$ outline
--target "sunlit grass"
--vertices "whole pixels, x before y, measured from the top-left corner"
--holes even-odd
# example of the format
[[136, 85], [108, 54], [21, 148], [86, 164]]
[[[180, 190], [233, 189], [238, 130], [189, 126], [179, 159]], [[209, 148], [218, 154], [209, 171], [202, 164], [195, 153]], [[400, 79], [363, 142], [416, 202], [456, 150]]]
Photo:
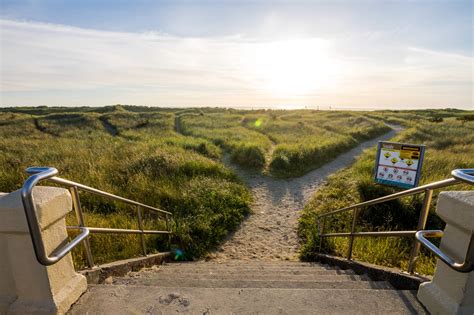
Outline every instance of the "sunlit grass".
[[[167, 237], [147, 236], [147, 243], [150, 251], [178, 248], [182, 250], [186, 259], [198, 257], [219, 243], [231, 231], [238, 227], [245, 215], [249, 213], [250, 194], [233, 173], [218, 161], [221, 155], [221, 149], [206, 139], [183, 136], [174, 131], [174, 113], [169, 111], [133, 112], [118, 107], [104, 112], [102, 107], [96, 112], [83, 111], [51, 114], [39, 108], [39, 115], [32, 109], [24, 109], [33, 113], [0, 113], [0, 191], [8, 192], [20, 188], [27, 176], [24, 170], [30, 166], [54, 166], [59, 170], [60, 176], [75, 181], [121, 196], [173, 212], [173, 233], [170, 244]], [[80, 199], [85, 210], [86, 225], [102, 227], [136, 228], [136, 209], [83, 192]], [[91, 240], [92, 249], [96, 262], [103, 263], [108, 261], [141, 255], [139, 237], [135, 235], [92, 235]], [[85, 263], [82, 251], [76, 250], [74, 254], [75, 264], [82, 268]], [[146, 222], [148, 229], [162, 229], [163, 220]], [[101, 120], [105, 118], [118, 132], [114, 137]], [[77, 225], [72, 215], [67, 221], [72, 225]]]
[[[452, 110], [394, 112], [355, 112], [259, 110], [251, 111], [212, 108], [204, 109], [169, 109], [123, 106], [98, 108], [22, 108], [0, 109], [0, 191], [8, 192], [20, 188], [27, 176], [24, 171], [29, 166], [55, 166], [62, 177], [172, 212], [174, 234], [169, 242], [168, 237], [146, 236], [150, 252], [173, 248], [182, 250], [186, 259], [199, 257], [220, 243], [231, 231], [235, 230], [250, 211], [251, 194], [233, 172], [221, 163], [225, 153], [237, 163], [275, 176], [294, 177], [320, 166], [360, 143], [389, 130], [384, 122], [406, 126], [405, 131], [393, 140], [426, 144], [427, 150], [421, 184], [448, 177], [451, 169], [472, 167], [474, 163], [474, 122], [469, 118], [472, 113]], [[314, 253], [319, 242], [315, 234], [315, 214], [391, 193], [397, 189], [373, 185], [372, 176], [375, 154], [373, 149], [367, 151], [353, 166], [334, 175], [305, 208], [299, 227], [303, 256], [309, 257]], [[409, 198], [365, 210], [360, 217], [360, 229], [369, 230], [415, 229], [422, 197]], [[100, 227], [137, 228], [136, 209], [84, 193], [80, 197], [85, 211], [87, 225]], [[354, 257], [361, 260], [405, 269], [412, 240], [391, 238], [355, 240]], [[139, 236], [134, 235], [93, 235], [91, 239], [93, 254], [98, 263], [141, 255]], [[328, 231], [348, 231], [350, 224], [350, 215], [343, 214], [329, 221]], [[347, 239], [337, 238], [324, 244], [326, 252], [346, 255]], [[418, 271], [429, 274], [434, 270], [434, 259], [424, 253], [420, 258]], [[161, 229], [164, 221], [154, 217], [146, 217], [146, 228]], [[427, 228], [443, 228], [443, 223], [436, 215], [430, 214]], [[78, 248], [74, 253], [75, 264], [80, 267], [85, 265], [84, 253]], [[77, 225], [72, 213], [67, 223]], [[465, 185], [451, 189], [472, 189]]]
[[320, 166], [360, 143], [390, 130], [384, 123], [368, 117], [364, 114], [343, 112], [334, 114], [330, 112], [301, 110], [292, 112], [267, 110], [263, 111], [199, 114], [194, 113], [182, 116], [181, 120], [184, 134], [211, 140], [215, 144], [228, 151], [235, 162], [243, 166], [262, 169], [266, 164], [271, 174], [280, 177], [290, 177], [299, 176], [310, 170]]
[[[426, 144], [427, 148], [420, 185], [450, 177], [451, 170], [458, 168], [472, 168], [474, 164], [474, 123], [456, 119], [456, 117], [445, 117], [444, 121], [435, 123], [429, 121], [430, 112], [414, 116], [409, 120], [404, 120], [407, 113], [399, 114], [407, 129], [392, 140], [402, 142]], [[340, 171], [332, 175], [325, 186], [318, 191], [304, 209], [299, 225], [299, 235], [303, 240], [301, 253], [302, 257], [310, 257], [318, 251], [319, 240], [315, 232], [316, 228], [315, 217], [319, 214], [396, 192], [398, 189], [374, 184], [372, 177], [375, 158], [375, 148], [365, 152], [352, 167]], [[365, 231], [382, 230], [416, 230], [423, 195], [414, 197], [408, 197], [364, 209], [360, 212], [358, 228]], [[387, 238], [359, 238], [354, 242], [354, 255], [355, 259], [388, 266], [401, 268], [406, 270], [410, 251], [413, 244], [413, 239]], [[351, 213], [336, 216], [327, 222], [326, 230], [331, 232], [350, 231]], [[334, 254], [346, 256], [348, 239], [336, 238], [324, 241], [324, 251]], [[435, 259], [424, 251], [417, 264], [417, 271], [426, 274], [434, 273]], [[444, 222], [434, 213], [438, 191], [434, 195], [426, 229], [444, 229]], [[442, 190], [473, 190], [471, 185], [457, 185]]]

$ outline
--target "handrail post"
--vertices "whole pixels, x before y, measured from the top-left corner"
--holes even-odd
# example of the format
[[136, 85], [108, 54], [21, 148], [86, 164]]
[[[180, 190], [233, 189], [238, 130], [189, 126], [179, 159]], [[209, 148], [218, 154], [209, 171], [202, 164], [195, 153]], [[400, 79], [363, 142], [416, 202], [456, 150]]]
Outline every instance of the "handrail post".
[[322, 222], [320, 231], [319, 248], [319, 252], [323, 251], [322, 250], [322, 243], [324, 235], [325, 230], [326, 216], [324, 216], [322, 220]]
[[321, 218], [319, 217], [317, 217], [317, 233], [319, 246], [318, 249], [319, 247], [319, 252], [321, 252], [321, 233], [322, 235], [321, 226]]
[[166, 229], [169, 233], [168, 234], [168, 246], [171, 246], [171, 233], [170, 224], [169, 219], [170, 221], [170, 215], [168, 214], [167, 213], [165, 217], [166, 221], [165, 222], [166, 226], [165, 224]]
[[[422, 208], [420, 212], [419, 220], [418, 222], [417, 231], [424, 230], [426, 225], [433, 194], [433, 189], [426, 189]], [[409, 261], [408, 270], [409, 273], [412, 274], [414, 273], [416, 262], [417, 261], [420, 248], [420, 244], [415, 238]]]
[[137, 206], [138, 217], [138, 221], [139, 229], [141, 230], [140, 237], [142, 250], [143, 256], [147, 256], [146, 243], [145, 245], [144, 231], [142, 219], [142, 211], [140, 206]]
[[[77, 186], [73, 186], [69, 188], [70, 194], [71, 192], [72, 201], [78, 223], [80, 227], [84, 227], [85, 226], [84, 219]], [[87, 262], [87, 264], [89, 268], [93, 268], [94, 267], [94, 263], [90, 244], [89, 239], [89, 237], [88, 237], [84, 239], [84, 250]]]
[[351, 228], [351, 234], [349, 240], [349, 244], [347, 258], [349, 260], [351, 260], [352, 256], [353, 246], [354, 236], [357, 218], [358, 216], [358, 208], [354, 208], [353, 214], [353, 218]]

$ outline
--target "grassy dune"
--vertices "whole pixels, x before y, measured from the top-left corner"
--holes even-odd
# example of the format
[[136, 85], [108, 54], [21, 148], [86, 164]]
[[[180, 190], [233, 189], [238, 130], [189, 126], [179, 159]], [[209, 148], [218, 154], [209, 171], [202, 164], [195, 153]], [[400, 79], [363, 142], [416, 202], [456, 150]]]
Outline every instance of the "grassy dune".
[[237, 114], [229, 113], [216, 113], [204, 115], [181, 115], [182, 131], [183, 134], [191, 136], [210, 140], [216, 145], [220, 146], [231, 154], [233, 160], [241, 165], [249, 167], [260, 168], [265, 164], [265, 154], [271, 146], [271, 141], [264, 135], [256, 131], [246, 128], [240, 123], [242, 116]]
[[319, 167], [360, 143], [390, 130], [386, 125], [366, 117], [362, 114], [352, 113], [342, 113], [336, 114], [328, 112], [322, 114], [312, 113], [283, 117], [277, 122], [270, 122], [268, 127], [264, 125], [263, 129], [268, 128], [266, 132], [276, 140], [277, 145], [274, 150], [270, 164], [270, 168], [273, 174], [284, 177], [301, 175], [312, 169]]
[[[372, 113], [374, 117], [380, 118], [392, 123], [404, 124], [406, 128], [394, 141], [413, 143], [424, 143], [427, 148], [420, 185], [450, 177], [450, 171], [456, 168], [472, 168], [474, 164], [474, 122], [470, 121], [471, 114], [439, 111], [434, 113], [428, 111], [424, 112], [401, 112]], [[299, 224], [299, 233], [303, 241], [301, 256], [309, 260], [318, 249], [319, 241], [315, 234], [316, 224], [314, 219], [317, 214], [327, 212], [353, 204], [396, 192], [399, 189], [373, 184], [372, 174], [375, 158], [375, 148], [365, 152], [352, 167], [340, 171], [330, 177], [326, 185], [316, 193], [311, 201], [305, 208]], [[423, 195], [419, 195], [370, 207], [361, 212], [358, 231], [397, 230], [410, 230], [416, 228]], [[353, 255], [355, 259], [378, 264], [402, 268], [406, 270], [411, 247], [413, 243], [413, 238], [355, 238]], [[332, 238], [323, 243], [323, 251], [337, 255], [346, 255], [348, 240], [344, 238]], [[346, 213], [334, 217], [328, 222], [327, 231], [350, 231], [351, 217]], [[433, 272], [435, 264], [434, 258], [423, 250], [417, 269], [420, 273], [429, 274]], [[427, 225], [427, 229], [444, 229], [444, 224], [434, 213], [438, 191], [435, 193]], [[447, 188], [453, 190], [473, 190], [471, 185], [459, 185]], [[433, 117], [441, 117], [443, 121], [433, 122]]]
[[[0, 112], [0, 191], [11, 191], [20, 187], [27, 176], [24, 171], [27, 166], [44, 165], [55, 166], [63, 177], [119, 195], [165, 209], [174, 214], [173, 228], [176, 232], [171, 240], [171, 246], [183, 250], [187, 258], [197, 257], [220, 242], [228, 233], [236, 228], [249, 211], [250, 194], [231, 171], [225, 168], [217, 159], [220, 155], [220, 149], [207, 140], [183, 136], [174, 132], [173, 113], [166, 112], [140, 113], [127, 112], [119, 108], [108, 113], [90, 112], [39, 114]], [[136, 227], [135, 209], [84, 193], [81, 198], [86, 214], [86, 223], [91, 226], [108, 227]], [[138, 236], [92, 235], [91, 242], [96, 262], [101, 263], [114, 259], [140, 255]], [[161, 250], [169, 247], [168, 238], [148, 237], [147, 241], [151, 249]], [[164, 224], [163, 220], [153, 215], [146, 215], [147, 225], [151, 228], [158, 228]], [[75, 250], [74, 257], [76, 265], [82, 267], [85, 261], [81, 251]], [[115, 136], [103, 124], [104, 118], [117, 132]], [[71, 216], [68, 220], [72, 225], [76, 220]]]
[[[199, 257], [220, 243], [231, 231], [235, 230], [250, 211], [251, 194], [232, 172], [222, 164], [223, 154], [229, 154], [235, 163], [280, 177], [295, 177], [320, 166], [363, 141], [389, 131], [384, 122], [405, 125], [406, 129], [397, 140], [426, 143], [428, 150], [422, 183], [448, 176], [451, 168], [472, 167], [474, 147], [472, 113], [454, 111], [354, 112], [258, 110], [252, 111], [213, 108], [199, 109], [174, 109], [127, 106], [109, 106], [100, 108], [52, 108], [44, 107], [0, 108], [0, 191], [8, 192], [20, 188], [27, 176], [24, 171], [29, 166], [55, 166], [62, 177], [170, 211], [173, 215], [173, 237], [149, 236], [146, 241], [150, 250], [161, 251], [171, 247], [183, 250], [186, 260]], [[311, 257], [317, 241], [314, 237], [314, 214], [389, 193], [394, 189], [373, 185], [371, 178], [374, 150], [368, 152], [352, 167], [335, 175], [305, 209], [299, 229], [303, 242], [303, 257]], [[83, 193], [81, 197], [87, 225], [101, 227], [137, 228], [136, 209]], [[413, 225], [420, 199], [414, 198], [395, 203], [381, 212], [373, 208], [362, 216], [363, 227], [368, 229], [403, 228]], [[403, 267], [410, 240], [356, 241], [356, 258]], [[139, 236], [93, 235], [90, 239], [96, 263], [140, 255]], [[153, 214], [145, 213], [145, 226], [150, 229], [163, 228], [164, 220]], [[325, 244], [326, 251], [340, 253], [344, 252], [344, 240]], [[80, 269], [85, 263], [82, 250], [74, 250], [74, 262]], [[371, 255], [384, 246], [391, 249], [383, 256]], [[431, 215], [429, 226], [439, 227], [441, 222]], [[69, 224], [76, 225], [73, 215], [67, 218]], [[430, 257], [426, 259], [426, 272], [430, 271]], [[338, 218], [339, 223], [346, 223], [347, 218]]]
[[219, 113], [182, 116], [181, 120], [184, 134], [207, 139], [229, 152], [235, 162], [243, 166], [258, 168], [263, 168], [268, 164], [268, 169], [273, 176], [284, 177], [292, 177], [299, 176], [310, 170], [320, 166], [363, 141], [387, 132], [390, 128], [375, 119], [369, 117], [364, 113], [310, 111], [306, 110], [294, 111], [280, 111], [264, 110], [262, 111], [232, 111], [228, 113]]

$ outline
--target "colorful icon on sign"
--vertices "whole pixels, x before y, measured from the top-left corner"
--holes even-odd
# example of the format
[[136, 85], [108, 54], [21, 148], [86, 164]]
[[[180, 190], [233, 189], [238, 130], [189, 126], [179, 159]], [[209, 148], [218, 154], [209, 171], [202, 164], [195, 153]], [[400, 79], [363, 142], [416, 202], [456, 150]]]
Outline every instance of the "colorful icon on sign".
[[422, 145], [397, 143], [393, 142], [379, 142], [377, 153], [376, 166], [374, 170], [374, 179], [376, 183], [404, 188], [412, 188], [417, 186], [419, 180], [425, 149], [426, 148]]

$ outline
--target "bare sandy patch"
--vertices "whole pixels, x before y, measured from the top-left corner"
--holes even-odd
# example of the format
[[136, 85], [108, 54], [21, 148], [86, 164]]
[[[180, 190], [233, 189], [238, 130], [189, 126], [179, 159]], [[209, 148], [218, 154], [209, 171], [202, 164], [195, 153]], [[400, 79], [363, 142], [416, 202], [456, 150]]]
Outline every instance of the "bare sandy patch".
[[223, 261], [232, 259], [251, 260], [297, 260], [299, 245], [297, 234], [297, 228], [300, 212], [314, 193], [329, 175], [342, 168], [350, 166], [358, 155], [364, 150], [373, 146], [379, 141], [388, 140], [402, 129], [396, 128], [387, 134], [363, 143], [351, 150], [339, 156], [331, 162], [298, 178], [288, 179], [277, 179], [243, 169], [232, 163], [228, 157], [224, 161], [227, 166], [233, 169], [251, 190], [254, 200], [252, 207], [253, 213], [243, 222], [238, 230], [230, 236], [219, 249], [209, 254], [208, 259]]

